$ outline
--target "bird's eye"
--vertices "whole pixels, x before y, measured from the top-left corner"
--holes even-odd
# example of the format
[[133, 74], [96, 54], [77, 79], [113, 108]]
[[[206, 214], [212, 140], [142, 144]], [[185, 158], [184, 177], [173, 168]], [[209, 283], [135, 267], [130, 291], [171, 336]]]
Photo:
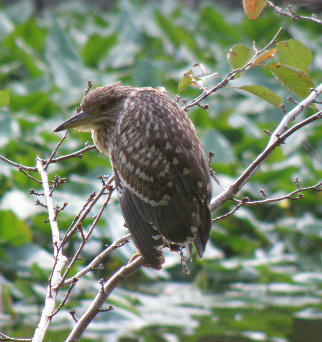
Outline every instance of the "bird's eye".
[[102, 104], [99, 106], [99, 110], [102, 111], [106, 111], [108, 107], [108, 105], [106, 104]]

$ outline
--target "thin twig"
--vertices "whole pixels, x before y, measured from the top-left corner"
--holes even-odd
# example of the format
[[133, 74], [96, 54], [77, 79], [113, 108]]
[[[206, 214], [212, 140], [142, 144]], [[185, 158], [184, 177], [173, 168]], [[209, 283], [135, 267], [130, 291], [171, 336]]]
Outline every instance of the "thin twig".
[[102, 187], [98, 194], [95, 194], [93, 198], [92, 199], [92, 195], [90, 195], [87, 201], [81, 210], [68, 229], [62, 241], [61, 246], [62, 246], [62, 248], [75, 232], [77, 232], [82, 223], [96, 203], [110, 186], [114, 178], [112, 177], [111, 177], [108, 183]]
[[31, 167], [20, 164], [8, 159], [1, 155], [0, 156], [0, 160], [1, 160], [12, 166], [16, 167], [19, 171], [19, 169], [27, 171], [38, 172], [37, 168], [35, 167]]
[[[262, 205], [279, 202], [286, 199], [293, 200], [299, 200], [303, 198], [304, 196], [302, 193], [306, 191], [322, 191], [322, 182], [318, 182], [317, 184], [311, 186], [300, 188], [297, 189], [285, 195], [273, 198], [268, 198], [263, 200], [251, 201], [250, 202], [247, 198], [239, 201], [238, 205], [231, 210], [225, 214], [212, 219], [212, 222], [216, 222], [227, 218], [236, 212], [240, 207], [245, 206], [255, 206]], [[295, 197], [298, 193], [299, 195]]]
[[216, 222], [224, 219], [230, 216], [236, 212], [243, 204], [243, 203], [241, 200], [240, 203], [235, 207], [231, 210], [225, 214], [220, 216], [213, 219], [212, 218], [212, 222]]
[[0, 341], [2, 342], [6, 341], [15, 342], [30, 342], [33, 340], [30, 338], [19, 338], [11, 337], [0, 332]]
[[143, 266], [143, 257], [139, 256], [126, 265], [122, 267], [111, 277], [104, 283], [98, 292], [95, 298], [92, 302], [87, 310], [79, 320], [68, 337], [65, 342], [74, 342], [79, 340], [84, 332], [88, 326], [99, 312], [101, 308], [105, 303], [107, 299], [112, 292], [119, 284], [122, 281], [127, 277], [136, 272], [139, 268]]
[[56, 310], [52, 313], [51, 318], [51, 319], [63, 308], [67, 301], [73, 289], [77, 282], [77, 281], [73, 282], [72, 281], [71, 285], [65, 295], [61, 303]]
[[[305, 187], [296, 189], [288, 194], [273, 198], [264, 199], [264, 200], [251, 201], [247, 201], [241, 204], [245, 206], [254, 206], [272, 203], [279, 202], [286, 199], [292, 200], [296, 200], [301, 199], [305, 196], [302, 195], [301, 197], [301, 193], [307, 191], [318, 191], [318, 192], [322, 191], [322, 182], [318, 182], [318, 183], [312, 186]], [[299, 196], [295, 197], [294, 196], [298, 194], [300, 194]]]
[[82, 158], [84, 153], [85, 153], [88, 151], [96, 149], [96, 146], [94, 145], [90, 145], [92, 146], [87, 146], [78, 151], [75, 152], [70, 154], [54, 158], [49, 162], [52, 163], [57, 163], [68, 159], [75, 158]]
[[19, 171], [21, 172], [29, 178], [38, 183], [39, 184], [43, 183], [42, 182], [33, 176], [28, 173], [25, 169], [19, 167], [18, 170]]
[[270, 42], [263, 48], [259, 50], [256, 50], [254, 55], [243, 67], [236, 69], [231, 72], [220, 82], [214, 87], [209, 90], [207, 90], [202, 93], [195, 99], [188, 104], [183, 107], [183, 110], [188, 111], [191, 107], [200, 105], [200, 102], [207, 98], [210, 95], [214, 93], [225, 86], [232, 80], [236, 78], [240, 73], [248, 70], [253, 66], [256, 60], [259, 56], [273, 45], [274, 45], [283, 28], [279, 28], [279, 29]]
[[50, 324], [53, 312], [55, 311], [55, 308], [58, 292], [56, 288], [61, 278], [61, 274], [66, 262], [66, 257], [64, 256], [60, 247], [60, 237], [59, 228], [56, 219], [55, 208], [53, 202], [49, 185], [48, 175], [44, 167], [44, 161], [37, 157], [37, 169], [38, 169], [42, 180], [42, 184], [48, 210], [48, 216], [52, 234], [52, 240], [54, 251], [54, 264], [50, 280], [48, 284], [46, 297], [44, 307], [42, 311], [41, 316], [32, 340], [34, 342], [40, 342], [44, 341], [45, 336]]
[[68, 132], [68, 131], [67, 129], [64, 135], [57, 145], [53, 152], [52, 153], [50, 157], [46, 163], [44, 167], [44, 168], [46, 171], [49, 165], [52, 161], [58, 150], [62, 144], [65, 139], [66, 139]]
[[[108, 195], [101, 208], [99, 212], [96, 216], [92, 224], [87, 233], [87, 234], [82, 237], [82, 241], [78, 249], [75, 254], [74, 254], [72, 259], [66, 269], [62, 277], [61, 278], [60, 283], [56, 286], [61, 287], [64, 282], [64, 281], [77, 260], [85, 245], [89, 239], [92, 233], [103, 213], [105, 209], [111, 198], [114, 188], [110, 187]], [[81, 228], [81, 233], [83, 233], [83, 231]], [[111, 185], [106, 185], [109, 186]]]
[[89, 92], [91, 89], [93, 85], [91, 81], [89, 79], [88, 81], [88, 85], [86, 89], [84, 91], [84, 96], [86, 96]]
[[289, 7], [286, 9], [284, 9], [274, 4], [272, 1], [266, 0], [267, 5], [271, 8], [277, 13], [283, 16], [286, 16], [292, 18], [292, 20], [305, 20], [313, 22], [321, 25], [322, 24], [322, 20], [314, 16], [306, 16], [300, 15], [296, 13], [293, 11], [291, 6], [287, 6]]
[[[74, 218], [70, 225], [62, 242], [62, 245], [64, 245], [69, 238], [70, 238], [72, 234], [71, 232], [75, 226], [75, 224], [79, 219], [89, 204], [90, 203], [94, 200], [95, 200], [96, 192], [92, 192], [88, 197], [86, 201], [78, 213]], [[95, 202], [101, 197], [99, 196], [96, 200]], [[103, 195], [103, 188], [102, 190], [101, 189]], [[67, 239], [67, 235], [69, 235], [68, 237]], [[85, 220], [85, 217], [84, 218]]]
[[314, 89], [313, 89], [311, 93], [297, 105], [290, 111], [284, 116], [280, 123], [271, 136], [271, 138], [268, 144], [269, 147], [282, 133], [286, 131], [290, 123], [295, 120], [295, 119], [300, 113], [317, 99], [322, 92], [322, 84], [321, 84]]
[[76, 281], [89, 272], [94, 270], [96, 266], [102, 262], [111, 252], [129, 242], [130, 240], [130, 234], [127, 234], [127, 235], [116, 241], [115, 241], [108, 247], [91, 261], [87, 266], [72, 277], [65, 280], [66, 281], [62, 284], [65, 285], [63, 286], [71, 284]]

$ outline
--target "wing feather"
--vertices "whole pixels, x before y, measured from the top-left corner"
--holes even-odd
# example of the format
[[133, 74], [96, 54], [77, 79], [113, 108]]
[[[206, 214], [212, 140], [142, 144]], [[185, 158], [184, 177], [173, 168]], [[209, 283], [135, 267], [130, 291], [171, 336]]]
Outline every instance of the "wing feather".
[[[146, 258], [151, 257], [143, 247], [144, 243], [152, 243], [152, 238], [148, 238], [148, 230], [153, 235], [157, 229], [169, 242], [182, 243], [194, 241], [199, 255], [201, 257], [209, 237], [211, 219], [209, 208], [209, 203], [211, 196], [211, 186], [207, 160], [190, 120], [177, 104], [164, 94], [151, 88], [143, 88], [131, 94], [127, 101], [118, 121], [111, 152], [114, 169], [119, 173], [122, 185], [126, 189], [121, 196], [122, 208], [127, 223], [139, 249]], [[133, 233], [136, 229], [140, 230], [140, 238]], [[130, 200], [134, 204], [127, 204]]]

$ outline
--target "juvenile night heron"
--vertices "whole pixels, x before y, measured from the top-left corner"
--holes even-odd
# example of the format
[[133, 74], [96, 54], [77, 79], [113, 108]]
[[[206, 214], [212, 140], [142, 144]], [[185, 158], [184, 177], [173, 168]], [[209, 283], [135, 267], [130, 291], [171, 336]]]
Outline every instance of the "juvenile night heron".
[[201, 259], [209, 237], [211, 222], [209, 203], [212, 194], [208, 162], [192, 123], [184, 111], [163, 91], [151, 88], [136, 88], [114, 84], [96, 89], [86, 94], [76, 114], [56, 128], [55, 132], [73, 128], [83, 131], [91, 131], [93, 140], [97, 148], [111, 159], [115, 176], [116, 186], [120, 195], [121, 208], [128, 228], [137, 248], [144, 258], [146, 265], [156, 269], [161, 269], [164, 259], [161, 249], [166, 246], [178, 251], [185, 246], [190, 247], [194, 244]]

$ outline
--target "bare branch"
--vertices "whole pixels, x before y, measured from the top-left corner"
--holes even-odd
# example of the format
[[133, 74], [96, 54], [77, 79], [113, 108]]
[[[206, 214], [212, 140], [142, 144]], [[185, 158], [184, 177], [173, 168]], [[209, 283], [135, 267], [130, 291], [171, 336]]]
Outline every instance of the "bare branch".
[[271, 136], [271, 138], [268, 144], [269, 147], [282, 133], [286, 131], [290, 123], [290, 122], [294, 121], [297, 116], [306, 108], [315, 101], [322, 92], [322, 84], [321, 84], [314, 89], [313, 89], [309, 96], [308, 96], [303, 100], [288, 113], [284, 116], [282, 120]]
[[79, 320], [68, 337], [65, 342], [73, 342], [78, 341], [88, 326], [90, 324], [106, 301], [109, 296], [112, 292], [119, 284], [122, 281], [127, 277], [136, 272], [139, 268], [143, 266], [143, 257], [139, 256], [126, 265], [122, 267], [111, 277], [104, 283], [102, 285], [95, 298], [87, 310]]
[[43, 183], [42, 182], [33, 176], [29, 174], [26, 170], [22, 168], [18, 168], [18, 172], [19, 171], [25, 175], [29, 178], [38, 183], [39, 184]]
[[0, 156], [0, 160], [1, 160], [12, 166], [16, 167], [19, 171], [23, 170], [26, 171], [30, 171], [37, 172], [38, 171], [36, 167], [31, 167], [20, 164], [8, 159], [1, 155]]
[[83, 276], [89, 272], [94, 270], [96, 266], [102, 262], [111, 252], [129, 242], [130, 240], [130, 234], [127, 234], [127, 235], [116, 241], [115, 241], [102, 252], [91, 261], [87, 266], [72, 277], [68, 279], [67, 278], [63, 284], [64, 285], [68, 285], [78, 280]]
[[211, 200], [210, 207], [212, 211], [216, 209], [222, 205], [228, 200], [233, 198], [240, 190], [245, 183], [254, 175], [258, 168], [262, 163], [272, 152], [275, 148], [281, 144], [291, 135], [303, 127], [311, 123], [316, 120], [321, 119], [322, 115], [322, 111], [314, 114], [290, 128], [282, 134], [272, 143], [267, 145], [263, 152], [250, 164], [238, 178], [229, 188], [219, 195]]
[[35, 191], [36, 190], [30, 189], [29, 192], [29, 194], [37, 196], [44, 196], [44, 193]]
[[33, 340], [30, 338], [17, 338], [8, 336], [3, 333], [0, 332], [0, 341], [2, 342], [6, 341], [15, 342], [30, 342]]
[[275, 35], [271, 41], [263, 48], [259, 50], [255, 50], [255, 53], [253, 57], [242, 67], [238, 69], [236, 69], [231, 72], [220, 82], [214, 87], [212, 89], [208, 90], [205, 91], [201, 94], [195, 99], [188, 104], [183, 107], [183, 110], [188, 111], [191, 107], [196, 106], [200, 106], [200, 102], [207, 98], [210, 95], [214, 93], [225, 86], [232, 80], [236, 78], [240, 73], [248, 70], [253, 67], [258, 57], [273, 45], [274, 45], [283, 28], [280, 28]]
[[[239, 203], [245, 206], [254, 206], [272, 203], [279, 202], [286, 199], [293, 200], [303, 199], [304, 195], [302, 195], [302, 192], [309, 191], [318, 191], [318, 192], [322, 191], [322, 182], [318, 182], [317, 184], [311, 186], [300, 188], [299, 188], [288, 194], [281, 196], [273, 198], [268, 198], [263, 200], [253, 201], [248, 201]], [[296, 197], [295, 197], [298, 193], [300, 195]]]
[[59, 228], [56, 219], [56, 215], [49, 184], [48, 176], [44, 166], [44, 161], [37, 157], [37, 168], [40, 174], [48, 211], [48, 216], [52, 234], [52, 240], [55, 260], [51, 276], [48, 285], [46, 298], [44, 307], [42, 311], [40, 320], [34, 334], [32, 341], [35, 342], [40, 342], [44, 341], [45, 336], [52, 318], [52, 315], [55, 310], [56, 301], [58, 293], [57, 286], [59, 283], [61, 278], [61, 274], [66, 262], [66, 257], [64, 256], [60, 247], [60, 237]]
[[[56, 286], [61, 287], [68, 274], [74, 265], [83, 249], [85, 245], [89, 239], [92, 233], [103, 213], [105, 209], [111, 198], [114, 188], [109, 184], [107, 184], [106, 187], [110, 186], [108, 195], [101, 208], [99, 212], [96, 216], [93, 222], [86, 235], [84, 234], [82, 228], [81, 231], [82, 237], [82, 241], [79, 247], [65, 271], [63, 276], [61, 278], [60, 283]], [[102, 188], [105, 190], [105, 187]]]
[[277, 13], [283, 16], [286, 16], [292, 18], [292, 20], [305, 20], [313, 22], [321, 25], [322, 24], [322, 20], [312, 15], [311, 17], [299, 15], [293, 11], [291, 6], [287, 6], [289, 7], [287, 9], [283, 9], [280, 7], [274, 4], [272, 1], [266, 0], [268, 6], [274, 10]]
[[79, 228], [93, 207], [100, 198], [111, 185], [113, 180], [114, 180], [114, 177], [111, 177], [107, 183], [103, 186], [98, 194], [92, 193], [89, 197], [79, 213], [75, 218], [70, 226], [67, 231], [67, 232], [62, 241], [61, 246], [65, 246], [64, 245]]
[[85, 147], [80, 150], [70, 154], [59, 157], [53, 158], [54, 159], [50, 160], [50, 163], [57, 163], [68, 159], [75, 158], [82, 158], [84, 153], [85, 153], [88, 151], [96, 149], [96, 147], [95, 145], [91, 145]]
[[216, 222], [224, 219], [230, 216], [236, 212], [243, 204], [243, 201], [239, 201], [241, 202], [235, 207], [231, 210], [225, 214], [220, 216], [213, 219], [212, 218], [212, 222]]
[[67, 301], [73, 289], [77, 282], [76, 280], [75, 282], [71, 283], [71, 285], [65, 295], [61, 303], [57, 309], [52, 313], [51, 318], [51, 319], [63, 308]]
[[[316, 184], [308, 187], [298, 188], [292, 192], [288, 194], [281, 196], [273, 198], [268, 198], [263, 200], [251, 201], [250, 202], [248, 198], [245, 198], [239, 201], [238, 205], [231, 210], [225, 214], [212, 219], [212, 222], [216, 222], [225, 219], [235, 213], [240, 207], [245, 206], [255, 206], [273, 203], [279, 202], [286, 199], [293, 200], [299, 200], [303, 198], [304, 196], [302, 193], [306, 191], [322, 191], [322, 182], [319, 182]], [[263, 191], [264, 190], [259, 191], [262, 193]], [[298, 193], [299, 195], [295, 197]]]

